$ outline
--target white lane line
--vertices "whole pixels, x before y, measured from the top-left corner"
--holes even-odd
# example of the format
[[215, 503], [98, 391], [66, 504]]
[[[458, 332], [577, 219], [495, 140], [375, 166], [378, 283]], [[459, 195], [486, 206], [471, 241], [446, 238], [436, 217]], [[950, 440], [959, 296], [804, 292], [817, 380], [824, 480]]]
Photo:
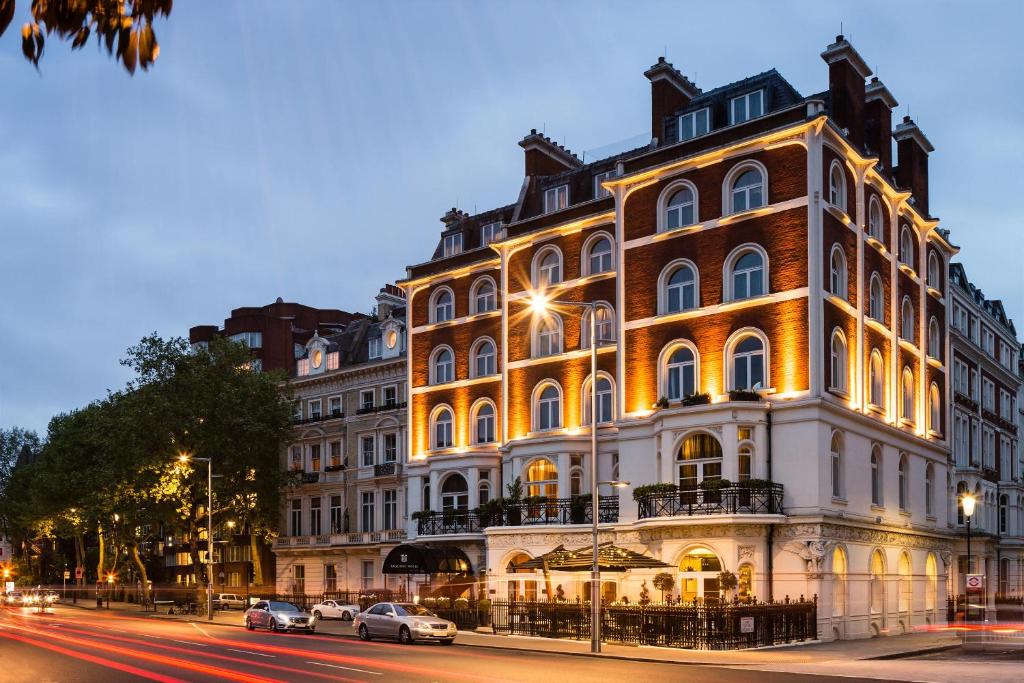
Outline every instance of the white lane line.
[[268, 654], [250, 651], [230, 648], [226, 648], [227, 650], [235, 652], [248, 654], [258, 656], [269, 658], [276, 658], [276, 656]]
[[188, 623], [195, 628], [205, 636], [208, 638], [212, 638], [208, 632], [207, 632], [202, 628], [196, 624], [191, 622]]
[[172, 642], [202, 647], [208, 647], [208, 645], [206, 644], [199, 643], [188, 641], [179, 640], [171, 639]]
[[382, 672], [375, 672], [362, 669], [331, 664], [313, 661], [308, 661], [305, 663], [315, 665], [358, 672], [373, 675], [382, 675]]

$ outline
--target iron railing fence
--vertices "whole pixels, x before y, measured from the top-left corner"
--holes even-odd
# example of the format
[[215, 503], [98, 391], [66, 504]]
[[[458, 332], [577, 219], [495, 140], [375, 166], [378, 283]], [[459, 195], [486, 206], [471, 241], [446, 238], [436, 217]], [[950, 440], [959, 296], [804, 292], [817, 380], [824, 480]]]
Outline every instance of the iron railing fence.
[[[418, 514], [418, 535], [438, 535], [472, 533], [481, 533], [487, 527], [498, 526], [592, 524], [593, 516], [592, 503], [588, 497], [571, 497], [567, 498], [544, 498], [515, 501], [503, 501], [498, 508], [487, 510], [451, 510], [439, 512], [429, 511]], [[601, 496], [598, 502], [598, 523], [616, 523], [619, 518], [619, 500], [617, 496]]]
[[675, 491], [647, 493], [638, 497], [638, 515], [640, 519], [660, 517], [726, 514], [783, 514], [783, 488], [781, 484], [772, 483], [755, 487], [739, 484], [735, 484], [718, 488], [686, 488]]

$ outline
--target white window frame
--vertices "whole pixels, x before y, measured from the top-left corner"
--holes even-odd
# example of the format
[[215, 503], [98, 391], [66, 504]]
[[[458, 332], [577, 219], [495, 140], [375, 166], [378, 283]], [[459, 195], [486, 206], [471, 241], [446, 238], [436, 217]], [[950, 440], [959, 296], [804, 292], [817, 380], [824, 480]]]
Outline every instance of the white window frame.
[[[553, 431], [561, 429], [564, 422], [563, 417], [563, 393], [560, 385], [552, 380], [541, 380], [534, 389], [532, 398], [533, 412], [533, 432]], [[549, 386], [556, 391], [554, 398], [543, 399], [542, 395]], [[550, 422], [547, 426], [543, 426], [545, 413]]]
[[912, 300], [909, 295], [905, 295], [901, 304], [900, 334], [900, 338], [913, 344], [915, 340], [916, 317]]
[[914, 265], [914, 243], [913, 234], [908, 225], [903, 224], [901, 228], [898, 257], [899, 263], [909, 268], [913, 271], [917, 271]]
[[[700, 386], [700, 362], [699, 353], [695, 344], [688, 339], [680, 339], [669, 343], [663, 349], [659, 357], [659, 397], [663, 396], [672, 401], [680, 400], [688, 396], [683, 380], [683, 369], [688, 366], [692, 366], [693, 372], [693, 394], [699, 393]], [[692, 355], [692, 361], [685, 361], [678, 363], [672, 363], [671, 359], [674, 354], [681, 349], [687, 349]], [[680, 396], [672, 396], [670, 390], [672, 372], [680, 372]]]
[[[471, 377], [475, 378], [491, 376], [497, 374], [497, 360], [496, 345], [491, 337], [481, 337], [474, 341], [470, 351], [471, 364], [470, 362]], [[481, 353], [481, 349], [489, 343], [491, 351], [489, 355], [490, 359], [488, 366], [489, 372], [481, 373], [478, 366], [481, 359], [485, 357]]]
[[[398, 384], [392, 384], [382, 387], [381, 394], [381, 406], [388, 406], [397, 407], [399, 403]], [[389, 391], [393, 392], [393, 400], [389, 402], [387, 395]]]
[[[470, 314], [476, 314], [488, 312], [497, 310], [497, 288], [492, 277], [488, 276], [481, 276], [476, 279], [471, 286], [469, 299], [471, 309]], [[486, 286], [490, 286], [490, 294], [481, 294], [481, 289]], [[481, 307], [481, 303], [486, 304]]]
[[848, 213], [847, 204], [847, 194], [846, 175], [840, 163], [834, 159], [830, 165], [828, 181], [829, 193], [829, 203], [844, 213]]
[[[430, 357], [430, 384], [445, 384], [454, 381], [455, 377], [455, 354], [451, 347], [447, 345], [441, 345], [433, 350]], [[445, 352], [450, 354], [450, 363], [446, 362], [442, 364], [439, 361], [441, 354]], [[447, 372], [442, 376], [439, 371], [444, 366], [449, 366]]]
[[[438, 323], [452, 321], [455, 317], [455, 295], [449, 286], [442, 286], [433, 292], [430, 297], [429, 318], [429, 323]], [[441, 304], [439, 301], [443, 294], [447, 294], [449, 299], [447, 304]], [[443, 312], [444, 316], [438, 314]]]
[[[372, 388], [367, 389], [361, 389], [359, 392], [359, 408], [362, 409], [372, 408], [376, 406], [376, 391]], [[367, 397], [369, 398], [369, 402], [367, 404]]]
[[[616, 339], [615, 321], [616, 317], [613, 307], [609, 303], [602, 301], [597, 303], [598, 317], [595, 330], [599, 347], [615, 343]], [[590, 336], [590, 320], [591, 310], [587, 308], [581, 316], [580, 331], [581, 348], [589, 349], [591, 341]]]
[[[744, 327], [732, 333], [725, 344], [724, 356], [727, 360], [726, 369], [726, 385], [727, 391], [736, 389], [735, 364], [736, 360], [735, 349], [741, 341], [748, 337], [753, 336], [759, 339], [762, 345], [763, 363], [763, 373], [762, 390], [771, 388], [770, 363], [770, 346], [768, 338], [762, 330], [752, 327]], [[754, 352], [743, 353], [743, 357], [752, 357]]]
[[444, 236], [443, 247], [443, 256], [446, 257], [457, 255], [463, 253], [463, 237], [462, 232], [457, 232], [455, 233]]
[[[581, 263], [583, 276], [587, 276], [615, 271], [615, 241], [609, 233], [602, 231], [589, 236], [583, 245]], [[608, 251], [596, 256], [600, 260], [599, 269], [595, 270], [593, 262], [595, 255], [593, 250], [601, 241], [606, 241], [609, 247]]]
[[928, 356], [937, 360], [941, 360], [942, 356], [942, 337], [940, 327], [936, 317], [932, 316], [929, 321], [928, 328], [928, 342], [926, 351]]
[[[839, 243], [835, 243], [831, 250], [829, 262], [830, 273], [829, 282], [829, 289], [830, 293], [844, 300], [848, 298], [848, 276], [846, 255], [844, 250]], [[837, 256], [838, 258], [838, 268], [837, 265]]]
[[[657, 232], [662, 232], [680, 229], [700, 223], [699, 212], [699, 194], [696, 186], [692, 181], [681, 179], [668, 184], [658, 197]], [[692, 206], [692, 221], [684, 224], [680, 216], [678, 226], [669, 227], [669, 212], [676, 207], [670, 208], [669, 203], [676, 194], [684, 189], [689, 190], [692, 198], [689, 204], [681, 204], [677, 207]]]
[[[869, 318], [883, 324], [885, 320], [885, 292], [881, 277], [877, 271], [873, 271], [869, 279], [868, 314]], [[877, 300], [874, 295], [876, 282], [878, 295]]]
[[[885, 220], [881, 202], [876, 195], [872, 194], [868, 203], [868, 235], [880, 243], [884, 244], [885, 228]], [[874, 220], [877, 216], [877, 222]]]
[[844, 333], [838, 327], [833, 329], [830, 344], [830, 389], [843, 394], [848, 394], [849, 352], [847, 343]]
[[500, 234], [502, 227], [502, 222], [498, 221], [482, 225], [480, 230], [481, 240], [481, 246], [486, 246], [492, 243]]
[[556, 187], [546, 189], [544, 193], [544, 212], [545, 214], [566, 208], [570, 205], [568, 196], [569, 188], [568, 184], [564, 184]]
[[[762, 88], [730, 99], [729, 104], [729, 115], [730, 125], [734, 125], [755, 119], [765, 115], [764, 87]], [[760, 112], [755, 115], [750, 115], [750, 103], [756, 95], [758, 105]], [[742, 118], [737, 117], [736, 106], [739, 101], [743, 101], [744, 107], [744, 113]]]
[[[490, 399], [483, 398], [477, 400], [470, 409], [471, 420], [470, 424], [471, 428], [471, 435], [472, 443], [478, 445], [495, 443], [497, 439], [497, 434], [496, 423], [497, 413], [495, 405]], [[480, 439], [481, 422], [487, 434], [491, 438], [485, 439]], [[489, 408], [491, 411], [490, 415], [481, 415], [481, 410]]]
[[[723, 183], [723, 206], [728, 208], [728, 216], [767, 207], [769, 198], [768, 189], [768, 171], [762, 163], [752, 160], [747, 160], [736, 164], [728, 173]], [[748, 171], [758, 171], [761, 178], [760, 189], [761, 195], [759, 204], [753, 205], [750, 199], [754, 185], [749, 186], [741, 191], [746, 199], [744, 208], [737, 209], [735, 199], [735, 183]]]
[[561, 316], [554, 312], [549, 311], [544, 314], [536, 316], [532, 324], [531, 357], [538, 358], [554, 356], [562, 353], [564, 348], [564, 326]]
[[939, 256], [934, 250], [929, 250], [927, 264], [927, 273], [926, 277], [927, 285], [933, 289], [941, 293], [943, 290], [943, 284], [941, 274], [941, 268]]
[[[769, 260], [767, 252], [759, 243], [745, 243], [735, 248], [726, 259], [723, 266], [723, 301], [728, 302], [740, 300], [754, 299], [770, 294], [769, 283]], [[735, 264], [748, 252], [756, 252], [761, 260], [760, 270], [761, 274], [760, 282], [761, 288], [761, 293], [756, 295], [750, 295], [751, 285], [754, 280], [752, 275], [758, 271], [754, 268], [743, 269], [740, 273], [746, 276], [748, 295], [738, 298], [734, 290], [733, 281]]]
[[[608, 390], [598, 390], [598, 424], [608, 424], [616, 420], [615, 393], [615, 382], [609, 373], [598, 371], [598, 382], [608, 381]], [[581, 409], [582, 425], [590, 425], [591, 397], [592, 377], [588, 376], [584, 381], [581, 393]], [[604, 404], [601, 399], [606, 395], [609, 399], [607, 404], [609, 415], [604, 414]]]
[[[900, 407], [900, 418], [904, 421], [912, 424], [916, 422], [916, 379], [913, 372], [909, 366], [904, 366], [900, 376], [900, 390], [901, 394]], [[907, 380], [908, 376], [910, 379], [910, 385], [908, 391]]]
[[[881, 353], [877, 348], [873, 348], [869, 356], [868, 373], [869, 371], [868, 384], [868, 399], [869, 405], [879, 409], [884, 409], [885, 403], [885, 362]], [[878, 369], [875, 368], [875, 361], [876, 357], [878, 362]]]
[[608, 190], [602, 187], [601, 183], [606, 180], [612, 179], [618, 176], [615, 169], [614, 169], [598, 173], [593, 175], [594, 193], [594, 198], [598, 199], [610, 196], [611, 194]]
[[368, 340], [368, 356], [369, 360], [376, 360], [382, 358], [383, 340], [381, 337], [373, 337]]
[[[677, 118], [677, 142], [681, 142], [697, 138], [708, 134], [711, 130], [711, 122], [710, 107], [704, 107], [694, 111], [688, 112], [681, 115]], [[683, 134], [683, 122], [688, 120], [691, 124], [692, 134], [685, 136]], [[701, 117], [703, 120], [703, 131], [700, 130]]]
[[[563, 259], [561, 250], [551, 244], [538, 250], [532, 261], [532, 275], [531, 279], [534, 289], [545, 289], [561, 283], [564, 279]], [[544, 262], [549, 254], [556, 256], [554, 264], [544, 265]]]
[[[432, 410], [429, 421], [430, 429], [430, 444], [431, 450], [440, 450], [453, 447], [454, 443], [454, 412], [451, 407], [446, 404], [442, 404], [437, 406]], [[444, 439], [438, 439], [438, 431], [444, 424]], [[446, 414], [448, 419], [441, 421], [442, 414]]]
[[373, 433], [359, 435], [359, 463], [360, 467], [373, 467], [376, 463], [376, 438]]

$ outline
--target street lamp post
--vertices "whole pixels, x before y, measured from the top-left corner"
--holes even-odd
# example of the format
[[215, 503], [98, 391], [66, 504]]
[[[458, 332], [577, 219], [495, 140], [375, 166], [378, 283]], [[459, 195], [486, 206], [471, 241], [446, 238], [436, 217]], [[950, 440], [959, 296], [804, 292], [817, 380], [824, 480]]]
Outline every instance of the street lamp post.
[[178, 458], [182, 462], [188, 462], [191, 460], [207, 463], [208, 471], [207, 539], [207, 620], [212, 622], [213, 616], [212, 600], [213, 594], [213, 563], [212, 565], [213, 553], [212, 522], [212, 463], [210, 458], [196, 457], [184, 453]]
[[[972, 494], [966, 492], [961, 499], [961, 503], [966, 522], [967, 535], [966, 538], [967, 562], [967, 574], [970, 575], [972, 562], [971, 551], [971, 518], [975, 510], [976, 500]], [[965, 621], [970, 621], [970, 598], [965, 576]]]
[[[534, 294], [530, 301], [530, 306], [534, 313], [542, 315], [552, 306], [577, 307], [589, 311], [589, 327], [591, 372], [590, 401], [590, 439], [591, 453], [590, 486], [592, 502], [592, 552], [591, 595], [591, 651], [595, 653], [601, 652], [601, 596], [599, 554], [599, 483], [597, 477], [597, 427], [598, 421], [597, 378], [597, 349], [599, 341], [597, 337], [597, 328], [598, 302], [549, 301], [539, 294]], [[621, 487], [628, 486], [628, 482], [609, 481], [600, 483]]]

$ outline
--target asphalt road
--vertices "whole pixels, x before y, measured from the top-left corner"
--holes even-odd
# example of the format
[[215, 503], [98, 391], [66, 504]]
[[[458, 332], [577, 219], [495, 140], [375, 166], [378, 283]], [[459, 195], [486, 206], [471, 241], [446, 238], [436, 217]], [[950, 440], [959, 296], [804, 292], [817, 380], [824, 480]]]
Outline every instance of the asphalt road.
[[[507, 651], [455, 645], [447, 647], [432, 643], [407, 646], [386, 642], [364, 642], [335, 636], [249, 632], [236, 627], [192, 623], [57, 607], [52, 614], [40, 615], [21, 608], [0, 608], [0, 679], [6, 683], [53, 681], [63, 683], [111, 683], [146, 681], [177, 682], [240, 681], [259, 683], [270, 681], [442, 681], [465, 682], [501, 681], [559, 683], [576, 681], [620, 683], [666, 681], [709, 683], [755, 680], [759, 683], [806, 683], [841, 680], [827, 675], [799, 675], [706, 666], [667, 664], [584, 657], [538, 652]], [[872, 680], [843, 677], [841, 683]]]

